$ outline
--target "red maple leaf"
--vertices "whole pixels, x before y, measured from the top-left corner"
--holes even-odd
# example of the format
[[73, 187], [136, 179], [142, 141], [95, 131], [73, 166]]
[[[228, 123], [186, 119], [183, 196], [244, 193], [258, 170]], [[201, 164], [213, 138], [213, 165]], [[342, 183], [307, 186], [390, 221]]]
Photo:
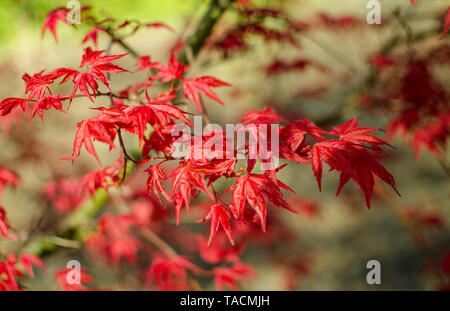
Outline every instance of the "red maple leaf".
[[195, 189], [201, 190], [209, 196], [211, 200], [215, 201], [215, 197], [211, 193], [208, 188], [208, 186], [203, 176], [191, 168], [188, 163], [183, 161], [172, 173], [169, 177], [173, 177], [172, 185], [171, 190], [172, 199], [174, 202], [174, 208], [176, 216], [177, 226], [179, 223], [181, 211], [185, 205], [187, 207], [188, 215], [190, 212], [189, 203], [190, 201], [191, 193], [195, 193]]
[[2, 116], [6, 116], [18, 107], [21, 107], [24, 112], [25, 112], [26, 108], [26, 100], [21, 98], [6, 98], [0, 102], [0, 115]]
[[125, 119], [131, 122], [132, 129], [127, 129], [138, 135], [139, 141], [139, 146], [141, 146], [148, 123], [155, 128], [156, 125], [163, 126], [173, 123], [174, 120], [181, 120], [183, 121], [192, 127], [192, 123], [185, 116], [183, 111], [169, 103], [164, 103], [154, 102], [147, 96], [148, 102], [146, 105], [136, 106], [127, 106], [123, 105], [124, 108], [122, 112]]
[[117, 133], [117, 129], [115, 125], [104, 120], [99, 120], [95, 117], [90, 119], [82, 121], [77, 124], [78, 129], [76, 133], [74, 143], [72, 156], [63, 158], [65, 160], [72, 160], [80, 155], [81, 148], [84, 143], [86, 151], [95, 157], [101, 167], [101, 163], [96, 152], [93, 144], [93, 140], [99, 141], [109, 145], [110, 150], [116, 148], [114, 144], [114, 140]]
[[37, 257], [31, 254], [23, 254], [19, 256], [19, 262], [24, 269], [28, 274], [30, 277], [34, 278], [34, 273], [32, 267], [32, 265], [34, 265], [42, 269], [42, 270], [46, 270], [40, 258]]
[[322, 161], [325, 161], [331, 168], [340, 172], [340, 180], [337, 195], [345, 184], [352, 178], [358, 184], [365, 194], [366, 204], [370, 209], [370, 198], [373, 191], [375, 175], [393, 187], [398, 194], [393, 176], [378, 162], [379, 157], [367, 151], [365, 146], [352, 144], [343, 140], [329, 140], [317, 143], [313, 146], [311, 160], [313, 171], [318, 183], [319, 188], [321, 191]]
[[128, 71], [119, 66], [111, 63], [111, 61], [116, 60], [129, 54], [128, 53], [117, 55], [109, 55], [101, 56], [105, 51], [102, 50], [96, 51], [88, 47], [83, 55], [82, 60], [80, 64], [80, 68], [90, 66], [90, 69], [84, 72], [79, 72], [75, 73], [70, 69], [61, 72], [61, 76], [65, 72], [66, 76], [63, 81], [72, 75], [74, 86], [70, 99], [72, 100], [78, 88], [80, 92], [89, 97], [92, 102], [94, 102], [89, 89], [91, 89], [93, 97], [96, 98], [96, 91], [98, 88], [98, 84], [95, 80], [101, 81], [110, 91], [110, 86], [105, 74], [106, 73], [116, 73], [125, 72]]
[[152, 125], [165, 125], [170, 123], [170, 119], [175, 120], [181, 120], [190, 126], [193, 127], [192, 123], [187, 118], [185, 115], [185, 112], [176, 107], [172, 105], [167, 103], [163, 103], [153, 102], [149, 101], [146, 106], [149, 107], [153, 114], [151, 120], [148, 122]]
[[232, 214], [236, 219], [244, 217], [245, 210], [247, 204], [255, 211], [258, 216], [262, 230], [265, 232], [266, 228], [266, 217], [267, 213], [266, 204], [267, 201], [275, 205], [286, 209], [294, 213], [298, 213], [284, 200], [280, 187], [291, 190], [276, 179], [277, 183], [275, 183], [274, 178], [266, 174], [261, 175], [248, 173], [237, 179], [236, 184], [226, 191], [233, 191], [233, 205], [231, 207]]
[[310, 135], [312, 137], [316, 139], [323, 140], [325, 139], [323, 135], [323, 130], [318, 127], [312, 122], [308, 120], [301, 120], [297, 121], [293, 121], [287, 126], [282, 129], [281, 136], [285, 139], [286, 143], [291, 149], [291, 150], [295, 151], [304, 143], [306, 135]]
[[213, 204], [208, 214], [202, 219], [196, 222], [204, 222], [209, 220], [211, 221], [210, 226], [210, 235], [208, 241], [208, 246], [210, 245], [214, 237], [220, 226], [222, 227], [226, 234], [231, 244], [234, 246], [234, 242], [231, 235], [231, 231], [230, 216], [229, 212], [223, 205], [219, 204]]
[[231, 177], [234, 175], [234, 170], [238, 160], [236, 157], [233, 157], [229, 159], [223, 159], [219, 158], [204, 162], [202, 161], [194, 162], [190, 165], [194, 170], [200, 173], [208, 176], [208, 185], [222, 176]]
[[163, 83], [165, 83], [175, 79], [181, 79], [185, 71], [188, 70], [189, 66], [179, 63], [175, 55], [172, 54], [168, 63], [167, 67], [163, 65], [160, 64], [155, 67], [159, 72], [154, 76], [154, 79], [161, 79]]
[[34, 117], [37, 113], [39, 117], [43, 120], [43, 110], [47, 110], [51, 108], [52, 107], [56, 109], [56, 110], [63, 111], [61, 101], [69, 98], [69, 96], [61, 95], [51, 95], [40, 99], [35, 102], [32, 112], [32, 117]]
[[380, 130], [372, 127], [358, 127], [359, 121], [355, 118], [351, 118], [353, 119], [348, 120], [345, 124], [336, 126], [332, 128], [332, 130], [327, 132], [328, 134], [340, 136], [341, 140], [356, 144], [366, 144], [370, 145], [372, 149], [381, 153], [382, 149], [378, 146], [383, 145], [390, 145], [385, 141], [373, 135], [367, 134], [373, 132]]
[[184, 96], [188, 99], [192, 100], [195, 104], [200, 112], [203, 111], [201, 102], [200, 93], [212, 99], [220, 104], [225, 105], [211, 88], [214, 87], [229, 86], [231, 85], [227, 83], [210, 76], [204, 76], [197, 78], [187, 78], [183, 79]]
[[159, 194], [160, 192], [170, 203], [171, 199], [164, 188], [161, 183], [161, 179], [165, 180], [167, 177], [160, 167], [156, 165], [150, 165], [146, 172], [148, 172], [147, 189], [149, 195], [152, 191], [157, 198], [162, 205], [161, 200]]
[[49, 73], [50, 76], [55, 80], [63, 76], [64, 76], [60, 83], [61, 84], [62, 84], [69, 80], [74, 78], [78, 73], [78, 70], [72, 68], [68, 68], [60, 67], [62, 68], [58, 68]]
[[56, 33], [56, 27], [59, 21], [63, 23], [68, 24], [67, 19], [67, 15], [69, 11], [67, 8], [57, 8], [49, 13], [46, 18], [43, 25], [42, 30], [42, 37], [44, 37], [45, 31], [48, 29], [52, 34], [56, 42], [58, 42], [57, 36]]
[[22, 76], [26, 86], [25, 89], [25, 94], [29, 93], [28, 100], [29, 101], [36, 97], [37, 101], [38, 100], [44, 97], [47, 90], [49, 90], [48, 86], [54, 82], [54, 75], [50, 73], [51, 74], [43, 74], [44, 70], [31, 76], [26, 73]]

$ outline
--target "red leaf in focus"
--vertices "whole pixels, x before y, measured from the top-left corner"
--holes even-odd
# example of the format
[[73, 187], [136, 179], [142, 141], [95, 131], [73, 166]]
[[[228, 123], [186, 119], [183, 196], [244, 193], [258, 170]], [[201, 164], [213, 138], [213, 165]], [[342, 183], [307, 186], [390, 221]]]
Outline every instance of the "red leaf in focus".
[[157, 62], [151, 62], [150, 56], [146, 55], [141, 57], [140, 57], [136, 63], [134, 64], [139, 67], [135, 70], [138, 71], [140, 71], [148, 69], [159, 68], [157, 67], [162, 65]]
[[365, 194], [367, 207], [370, 208], [370, 198], [373, 191], [375, 175], [387, 183], [399, 194], [396, 188], [394, 177], [378, 162], [379, 157], [367, 151], [365, 146], [352, 144], [343, 140], [329, 140], [316, 143], [313, 147], [311, 161], [313, 171], [318, 183], [319, 189], [321, 189], [322, 161], [325, 161], [331, 168], [340, 172], [340, 181], [337, 193], [338, 196], [343, 186], [352, 178], [358, 184]]
[[181, 79], [185, 71], [188, 70], [189, 66], [179, 63], [175, 55], [172, 54], [167, 67], [162, 65], [158, 65], [154, 68], [159, 71], [154, 77], [154, 79], [162, 79], [162, 82], [165, 83], [175, 79]]
[[105, 51], [101, 50], [97, 51], [93, 50], [89, 47], [87, 47], [80, 63], [80, 68], [86, 66], [91, 66], [89, 71], [83, 72], [79, 72], [75, 74], [69, 71], [73, 78], [74, 87], [71, 96], [71, 102], [78, 88], [85, 96], [88, 96], [91, 101], [94, 102], [90, 94], [89, 87], [92, 91], [92, 95], [96, 98], [96, 91], [98, 88], [97, 80], [101, 81], [109, 90], [110, 88], [109, 83], [104, 72], [109, 73], [116, 73], [125, 72], [128, 71], [119, 66], [111, 63], [111, 61], [116, 60], [129, 54], [128, 53], [117, 55], [111, 55], [101, 56]]
[[220, 226], [222, 227], [226, 234], [231, 244], [234, 246], [234, 242], [231, 235], [231, 231], [230, 216], [229, 212], [223, 205], [219, 204], [213, 204], [208, 214], [201, 220], [196, 222], [204, 222], [209, 220], [211, 221], [210, 226], [210, 235], [208, 241], [208, 246], [210, 245], [214, 237]]
[[90, 40], [94, 43], [95, 46], [97, 46], [97, 37], [99, 32], [104, 31], [104, 29], [100, 27], [95, 27], [95, 28], [89, 31], [83, 39], [82, 42], [82, 44], [84, 44]]
[[74, 78], [77, 76], [78, 72], [76, 69], [70, 68], [58, 68], [49, 73], [53, 80], [54, 78], [55, 80], [63, 76], [65, 76], [64, 77], [60, 83], [60, 84], [64, 83], [69, 80]]
[[304, 142], [306, 134], [307, 134], [316, 139], [322, 140], [326, 139], [323, 136], [324, 131], [318, 127], [312, 122], [308, 120], [301, 120], [297, 121], [292, 121], [289, 125], [282, 129], [281, 135], [285, 140], [287, 145], [295, 152]]
[[386, 145], [390, 146], [387, 142], [373, 135], [367, 134], [378, 130], [380, 129], [369, 127], [358, 127], [359, 122], [356, 118], [352, 118], [344, 124], [333, 127], [331, 131], [328, 131], [328, 134], [340, 136], [340, 139], [351, 143], [358, 144], [366, 144], [370, 145], [372, 149], [381, 153], [382, 149], [378, 146], [382, 145]]
[[51, 95], [40, 99], [35, 102], [32, 112], [32, 117], [34, 117], [37, 113], [39, 117], [43, 120], [43, 110], [47, 110], [51, 108], [52, 107], [56, 109], [56, 110], [63, 111], [61, 101], [69, 98], [69, 96], [61, 95]]
[[29, 101], [34, 98], [38, 100], [44, 97], [45, 93], [48, 88], [48, 86], [54, 82], [54, 76], [52, 73], [48, 74], [43, 74], [44, 71], [40, 71], [42, 72], [37, 73], [30, 77], [26, 72], [22, 77], [26, 85], [25, 90], [25, 94], [29, 93], [28, 100]]
[[87, 191], [95, 196], [95, 192], [98, 188], [102, 188], [108, 191], [108, 187], [114, 187], [119, 180], [119, 175], [123, 168], [124, 163], [122, 157], [119, 157], [113, 165], [97, 170], [88, 173], [81, 181], [81, 187], [83, 191]]
[[274, 205], [284, 208], [294, 213], [298, 212], [291, 208], [287, 202], [283, 199], [283, 195], [279, 188], [281, 187], [285, 188], [281, 182], [275, 183], [273, 179], [266, 174], [262, 175], [252, 174], [247, 173], [237, 179], [236, 184], [226, 191], [233, 191], [233, 205], [230, 207], [234, 217], [237, 218], [244, 217], [245, 209], [247, 204], [256, 212], [261, 222], [262, 229], [265, 233], [266, 225], [266, 201], [270, 202]]
[[184, 96], [188, 99], [192, 100], [196, 105], [199, 111], [202, 112], [202, 105], [200, 95], [200, 93], [212, 99], [222, 105], [224, 104], [217, 95], [211, 88], [212, 87], [231, 86], [227, 83], [210, 76], [203, 76], [205, 77], [193, 78], [189, 78], [183, 79]]
[[0, 102], [0, 114], [1, 116], [5, 116], [12, 112], [15, 108], [20, 107], [21, 107], [24, 112], [25, 112], [26, 108], [26, 100], [21, 98], [6, 98]]
[[0, 168], [0, 197], [2, 196], [3, 190], [5, 185], [9, 185], [14, 187], [19, 185], [20, 183], [20, 179], [17, 175], [17, 174], [10, 170], [6, 168]]
[[152, 102], [148, 96], [147, 97], [149, 101], [146, 105], [134, 106], [121, 106], [124, 108], [122, 111], [124, 119], [130, 121], [130, 126], [127, 130], [137, 134], [139, 139], [139, 146], [140, 146], [145, 137], [143, 137], [149, 123], [152, 127], [159, 126], [156, 131], [158, 135], [159, 128], [173, 123], [174, 120], [181, 120], [188, 124], [192, 127], [192, 123], [186, 117], [183, 111], [169, 103], [164, 103]]
[[149, 175], [148, 174], [147, 186], [147, 190], [149, 194], [150, 194], [152, 190], [154, 194], [158, 199], [161, 204], [161, 200], [159, 194], [160, 192], [170, 203], [171, 199], [162, 185], [161, 183], [161, 179], [165, 180], [167, 177], [159, 166], [155, 165], [151, 165], [146, 171]]
[[95, 117], [88, 120], [84, 120], [77, 124], [78, 130], [77, 130], [74, 142], [73, 152], [72, 156], [63, 158], [65, 160], [72, 160], [80, 155], [81, 148], [84, 143], [86, 151], [95, 157], [100, 166], [102, 165], [95, 150], [92, 140], [97, 140], [106, 144], [110, 145], [110, 150], [116, 148], [114, 144], [114, 140], [117, 133], [117, 129], [114, 124], [109, 123], [102, 120], [98, 121]]
[[191, 193], [195, 193], [195, 189], [201, 190], [207, 194], [211, 200], [215, 201], [215, 197], [211, 193], [208, 188], [208, 186], [203, 176], [191, 168], [186, 162], [182, 162], [179, 167], [177, 167], [169, 177], [173, 177], [172, 185], [171, 190], [172, 199], [174, 202], [174, 208], [176, 215], [177, 226], [179, 223], [181, 211], [185, 205], [187, 207], [188, 215], [190, 212], [189, 204], [190, 202]]

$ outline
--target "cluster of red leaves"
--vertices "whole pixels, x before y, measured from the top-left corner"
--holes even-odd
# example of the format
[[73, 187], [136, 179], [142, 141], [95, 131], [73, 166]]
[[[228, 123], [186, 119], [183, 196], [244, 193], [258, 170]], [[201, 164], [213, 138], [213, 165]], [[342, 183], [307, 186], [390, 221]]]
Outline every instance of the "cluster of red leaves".
[[32, 267], [34, 265], [42, 269], [46, 269], [45, 268], [41, 260], [37, 257], [33, 255], [29, 254], [23, 254], [17, 257], [15, 254], [9, 254], [5, 261], [0, 261], [0, 291], [19, 291], [24, 289], [19, 283], [17, 278], [22, 278], [26, 277], [25, 271], [29, 277], [34, 278], [34, 273]]
[[[188, 113], [178, 108], [175, 102], [181, 97], [195, 104], [199, 112], [204, 112], [204, 97], [221, 104], [225, 104], [212, 89], [231, 85], [211, 76], [185, 77], [190, 67], [179, 62], [175, 54], [171, 55], [167, 65], [151, 60], [149, 55], [140, 57], [136, 64], [136, 71], [146, 71], [146, 78], [117, 93], [112, 92], [108, 75], [129, 71], [112, 62], [129, 54], [113, 55], [86, 47], [79, 68], [61, 67], [47, 73], [42, 71], [32, 75], [24, 74], [22, 78], [25, 83], [25, 98], [7, 98], [0, 102], [1, 117], [16, 111], [26, 111], [28, 105], [32, 105], [31, 118], [37, 114], [43, 120], [43, 110], [53, 109], [62, 111], [64, 100], [70, 104], [75, 97], [88, 98], [94, 104], [97, 96], [108, 95], [111, 99], [111, 106], [92, 108], [98, 113], [93, 117], [78, 123], [71, 157], [64, 158], [73, 160], [79, 156], [83, 146], [102, 166], [93, 141], [105, 143], [111, 150], [116, 149], [116, 139], [121, 144], [122, 154], [114, 164], [91, 172], [80, 180], [66, 180], [46, 185], [45, 196], [60, 211], [70, 211], [99, 188], [107, 189], [121, 183], [128, 160], [132, 160], [126, 152], [121, 135], [122, 131], [135, 135], [140, 142], [142, 162], [134, 161], [139, 166], [160, 158], [160, 163], [151, 163], [146, 170], [147, 178], [147, 193], [126, 200], [132, 207], [128, 213], [104, 215], [99, 221], [97, 230], [86, 240], [86, 245], [104, 256], [113, 264], [119, 264], [123, 258], [131, 264], [137, 263], [141, 251], [152, 257], [146, 280], [161, 290], [189, 288], [189, 273], [195, 273], [212, 277], [218, 289], [226, 288], [237, 289], [237, 283], [255, 275], [251, 268], [239, 261], [239, 254], [243, 248], [241, 240], [249, 239], [270, 230], [271, 225], [282, 233], [275, 216], [268, 217], [272, 210], [271, 206], [278, 207], [297, 213], [284, 198], [283, 190], [293, 191], [277, 178], [277, 173], [284, 166], [257, 173], [254, 168], [256, 163], [274, 163], [276, 153], [284, 160], [311, 166], [320, 190], [324, 163], [341, 174], [337, 194], [351, 178], [363, 190], [368, 209], [376, 177], [387, 183], [397, 192], [394, 177], [380, 164], [382, 147], [389, 146], [385, 141], [371, 134], [379, 129], [359, 126], [359, 121], [354, 118], [327, 131], [308, 120], [287, 120], [268, 107], [261, 111], [250, 111], [239, 121], [255, 142], [245, 144], [244, 153], [247, 157], [246, 170], [242, 167], [238, 168], [238, 155], [234, 147], [231, 154], [225, 149], [217, 149], [199, 159], [192, 155], [199, 147], [203, 151], [217, 135], [206, 134], [202, 137], [183, 135], [189, 151], [186, 157], [177, 160], [171, 156], [176, 138], [171, 134], [173, 129], [180, 124], [192, 126]], [[142, 242], [146, 227], [162, 221], [165, 216], [161, 195], [172, 207], [178, 226], [183, 208], [190, 214], [191, 200], [202, 194], [208, 198], [207, 209], [200, 222], [211, 222], [209, 239], [198, 238], [198, 251], [205, 262], [216, 265], [207, 271], [198, 267], [182, 256], [162, 254], [147, 249], [148, 244]], [[227, 52], [247, 49], [246, 35], [259, 35], [267, 41], [285, 42], [297, 46], [292, 33], [306, 28], [292, 21], [276, 10], [243, 8], [241, 23], [227, 33], [225, 38], [210, 44]], [[96, 45], [100, 32], [113, 37], [115, 32], [130, 30], [132, 34], [142, 27], [165, 27], [160, 23], [145, 24], [126, 22], [114, 28], [104, 26], [112, 21], [101, 21], [83, 38], [83, 44], [91, 41]], [[291, 62], [280, 61], [268, 67], [268, 72], [275, 73], [296, 69], [301, 70], [311, 65], [324, 69], [319, 65], [304, 58]], [[66, 22], [67, 9], [58, 9], [51, 12], [44, 23], [43, 33], [48, 29], [56, 39], [56, 24]], [[56, 272], [55, 277], [63, 290], [86, 290], [83, 284], [73, 285], [67, 282], [68, 269]], [[232, 181], [230, 200], [214, 189], [214, 182], [219, 179]], [[350, 18], [334, 19], [322, 13], [320, 23], [328, 25], [353, 25], [356, 21]], [[56, 95], [50, 89], [59, 78], [61, 84], [72, 82], [71, 95]], [[0, 233], [6, 237], [10, 228], [0, 208]], [[282, 30], [268, 27], [265, 21], [270, 18], [286, 23]], [[17, 184], [12, 176], [2, 172], [0, 179], [0, 190], [4, 183]], [[258, 159], [250, 158], [250, 152], [267, 146], [265, 157], [258, 153]], [[261, 125], [278, 125], [264, 134], [256, 130]], [[294, 261], [291, 268], [301, 274], [308, 270]], [[155, 93], [157, 83], [171, 87], [168, 91]], [[271, 138], [274, 134], [280, 137], [279, 145], [271, 145]], [[167, 174], [161, 163], [172, 163], [172, 170]], [[89, 283], [92, 279], [83, 271], [81, 283]], [[100, 92], [100, 83], [106, 87], [107, 93]], [[237, 233], [233, 239], [232, 228]], [[145, 99], [138, 95], [145, 93]], [[223, 140], [225, 146], [230, 142]]]

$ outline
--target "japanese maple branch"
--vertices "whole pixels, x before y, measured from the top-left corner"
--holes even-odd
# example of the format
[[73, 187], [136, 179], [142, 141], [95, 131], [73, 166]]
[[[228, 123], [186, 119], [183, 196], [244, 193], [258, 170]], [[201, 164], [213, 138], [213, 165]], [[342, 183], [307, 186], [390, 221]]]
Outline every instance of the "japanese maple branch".
[[110, 29], [106, 28], [103, 28], [106, 33], [111, 37], [111, 42], [119, 44], [119, 45], [130, 53], [133, 57], [138, 58], [140, 57], [139, 53], [132, 48], [121, 39], [117, 37], [112, 33]]
[[207, 10], [201, 19], [199, 25], [195, 31], [188, 39], [188, 47], [184, 50], [183, 54], [179, 57], [179, 61], [183, 63], [188, 63], [188, 50], [190, 54], [191, 52], [193, 59], [197, 56], [218, 21], [231, 5], [236, 0], [211, 0], [210, 4]]
[[[81, 229], [81, 227], [85, 222], [98, 213], [98, 212], [108, 201], [109, 195], [102, 187], [96, 191], [94, 198], [88, 198], [74, 211], [66, 217], [56, 236], [66, 237], [69, 239], [83, 242], [85, 237]], [[205, 43], [217, 21], [235, 0], [223, 0], [225, 1], [212, 0], [209, 8], [203, 17], [197, 29], [188, 41], [189, 46], [185, 48], [192, 50], [193, 56], [197, 56], [201, 48]], [[56, 249], [62, 245], [57, 245], [46, 236], [42, 236], [30, 241], [21, 247], [24, 251], [39, 256], [53, 252]], [[130, 53], [134, 57], [138, 58], [139, 54], [121, 39], [116, 37], [110, 30], [104, 30], [111, 36], [111, 43], [117, 43]], [[97, 95], [121, 98], [126, 100], [126, 98], [115, 95], [111, 92], [106, 93], [97, 93]], [[125, 164], [124, 170], [128, 170], [128, 166], [134, 168], [135, 161], [129, 165]], [[186, 50], [180, 58], [186, 60]], [[121, 135], [119, 135], [119, 143], [121, 140]]]

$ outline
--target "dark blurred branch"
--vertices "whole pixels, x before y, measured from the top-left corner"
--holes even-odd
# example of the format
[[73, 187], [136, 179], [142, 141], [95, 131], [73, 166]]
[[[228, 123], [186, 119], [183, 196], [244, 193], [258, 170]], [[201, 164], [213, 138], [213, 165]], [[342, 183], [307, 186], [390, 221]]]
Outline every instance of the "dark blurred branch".
[[205, 13], [199, 23], [198, 27], [192, 35], [188, 39], [188, 48], [179, 56], [179, 61], [183, 63], [188, 63], [188, 50], [194, 58], [197, 56], [206, 41], [210, 35], [214, 27], [218, 21], [225, 12], [235, 0], [211, 0], [208, 10]]
[[111, 37], [111, 41], [112, 43], [116, 43], [126, 50], [133, 56], [136, 58], [138, 58], [140, 57], [139, 53], [132, 48], [121, 39], [116, 37], [111, 31], [110, 29], [106, 28], [104, 28], [105, 32]]

